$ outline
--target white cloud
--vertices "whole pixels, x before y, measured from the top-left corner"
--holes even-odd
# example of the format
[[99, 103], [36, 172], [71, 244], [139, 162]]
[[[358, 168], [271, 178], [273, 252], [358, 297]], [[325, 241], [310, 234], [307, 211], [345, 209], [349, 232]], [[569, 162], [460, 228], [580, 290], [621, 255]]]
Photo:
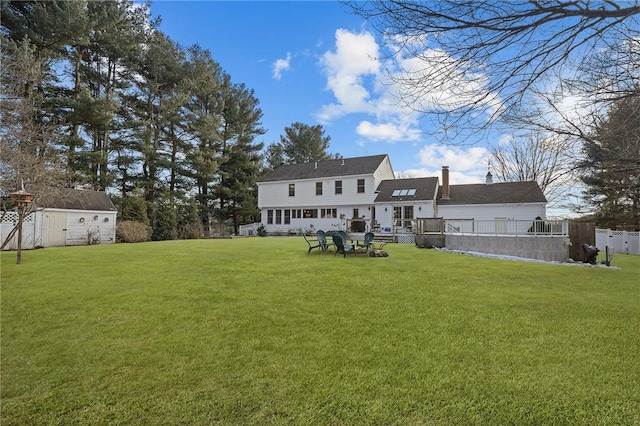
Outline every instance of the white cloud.
[[322, 121], [330, 121], [350, 113], [366, 112], [371, 113], [375, 112], [375, 108], [370, 102], [370, 91], [365, 87], [364, 78], [368, 76], [376, 77], [380, 70], [380, 62], [376, 59], [379, 55], [379, 49], [372, 34], [366, 32], [358, 33], [353, 33], [343, 29], [338, 29], [335, 34], [336, 38], [336, 50], [324, 52], [320, 61], [327, 79], [327, 88], [332, 91], [338, 103], [324, 106], [318, 115]]
[[449, 166], [450, 184], [480, 183], [484, 182], [485, 177], [487, 170], [487, 163], [489, 156], [489, 151], [483, 147], [477, 147], [463, 148], [432, 144], [424, 147], [419, 151], [418, 156], [420, 163], [424, 168], [416, 170], [408, 170], [401, 173], [415, 173], [419, 172], [426, 176], [440, 176], [441, 172], [442, 166]]
[[[501, 106], [496, 96], [488, 96], [485, 87], [486, 77], [480, 74], [464, 79], [458, 69], [460, 65], [444, 51], [426, 48], [426, 39], [418, 38], [409, 41], [423, 47], [421, 59], [399, 57], [394, 61], [384, 62], [385, 70], [379, 58], [381, 49], [372, 34], [366, 31], [354, 32], [339, 28], [335, 34], [335, 50], [326, 51], [319, 62], [327, 79], [327, 89], [333, 93], [336, 101], [322, 106], [316, 115], [320, 122], [325, 124], [350, 114], [366, 114], [376, 119], [360, 121], [355, 132], [372, 141], [417, 141], [422, 133], [416, 110], [428, 111], [436, 109], [445, 110], [473, 104], [483, 107], [490, 113], [497, 111]], [[409, 86], [397, 82], [409, 77], [423, 79], [422, 84]], [[443, 77], [443, 66], [449, 71]], [[393, 73], [391, 80], [388, 73]]]
[[274, 79], [280, 80], [283, 72], [289, 70], [290, 66], [291, 57], [291, 53], [288, 51], [285, 59], [279, 59], [274, 62], [273, 67], [273, 74], [272, 74]]
[[409, 124], [403, 123], [398, 124], [389, 122], [383, 123], [373, 123], [369, 121], [361, 121], [358, 125], [356, 129], [357, 134], [371, 140], [378, 141], [398, 142], [399, 141], [417, 141], [422, 137], [419, 129], [411, 128]]

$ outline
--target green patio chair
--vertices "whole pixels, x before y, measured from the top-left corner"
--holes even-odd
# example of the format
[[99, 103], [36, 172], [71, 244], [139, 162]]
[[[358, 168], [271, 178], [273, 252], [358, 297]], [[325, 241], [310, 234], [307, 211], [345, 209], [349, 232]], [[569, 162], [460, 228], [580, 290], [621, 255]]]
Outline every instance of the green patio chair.
[[364, 235], [364, 239], [362, 242], [358, 241], [357, 244], [358, 247], [363, 247], [367, 252], [369, 249], [373, 249], [375, 248], [374, 244], [374, 240], [375, 236], [372, 232], [368, 232]]
[[316, 236], [322, 247], [323, 252], [325, 252], [328, 250], [330, 246], [334, 246], [334, 244], [330, 242], [327, 241], [327, 237], [325, 232], [321, 230], [316, 231]]
[[356, 254], [354, 246], [347, 244], [345, 240], [340, 233], [336, 233], [331, 236], [336, 247], [336, 254], [340, 252], [342, 253], [345, 258], [347, 253], [352, 252]]
[[303, 236], [309, 247], [308, 250], [308, 254], [315, 248], [319, 248], [324, 251], [323, 247], [321, 243], [321, 242], [316, 239], [308, 239], [306, 235], [304, 233]]

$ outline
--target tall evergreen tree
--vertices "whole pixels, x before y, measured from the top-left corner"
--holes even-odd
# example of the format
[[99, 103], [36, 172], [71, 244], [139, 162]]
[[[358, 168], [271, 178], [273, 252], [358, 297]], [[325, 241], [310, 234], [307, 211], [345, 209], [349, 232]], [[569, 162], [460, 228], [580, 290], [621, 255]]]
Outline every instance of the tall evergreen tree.
[[585, 143], [584, 150], [586, 160], [581, 165], [584, 171], [583, 181], [587, 186], [584, 199], [594, 208], [597, 224], [604, 227], [640, 229], [640, 85], [637, 90], [638, 95], [616, 101], [606, 117], [600, 124], [593, 139]]
[[187, 61], [185, 69], [186, 77], [186, 84], [189, 90], [190, 98], [187, 105], [185, 118], [192, 139], [192, 148], [187, 156], [191, 176], [194, 180], [197, 188], [197, 198], [205, 236], [211, 236], [211, 219], [215, 206], [215, 194], [212, 189], [219, 168], [222, 139], [220, 132], [222, 122], [221, 113], [224, 106], [224, 97], [221, 90], [224, 79], [224, 73], [220, 65], [211, 58], [209, 51], [202, 49], [198, 46], [192, 46], [187, 51]]
[[260, 169], [260, 152], [263, 147], [263, 143], [253, 143], [256, 136], [264, 134], [264, 129], [259, 125], [263, 113], [258, 107], [259, 100], [255, 98], [253, 90], [247, 89], [244, 84], [232, 85], [228, 76], [224, 83], [225, 100], [222, 115], [223, 125], [221, 133], [222, 137], [221, 166], [216, 191], [218, 202], [218, 207], [215, 214], [222, 220], [231, 219], [236, 234], [247, 212], [247, 206], [252, 205], [248, 212], [255, 217], [255, 202], [252, 203], [253, 196], [251, 191], [256, 185]]
[[330, 136], [324, 136], [324, 130], [321, 125], [311, 125], [295, 122], [290, 126], [285, 128], [285, 134], [280, 136], [280, 144], [284, 158], [286, 163], [301, 163], [329, 159], [341, 158], [339, 154], [332, 154], [328, 152]]
[[80, 74], [83, 97], [87, 100], [85, 104], [89, 113], [85, 115], [84, 132], [87, 137], [82, 157], [86, 173], [85, 179], [96, 189], [105, 189], [111, 182], [112, 178], [109, 163], [111, 152], [110, 136], [118, 130], [113, 121], [121, 103], [121, 94], [132, 86], [134, 77], [130, 65], [140, 54], [142, 44], [145, 40], [145, 30], [149, 25], [149, 14], [146, 6], [134, 7], [132, 0], [118, 0], [107, 2], [89, 2], [87, 9], [90, 39], [87, 48], [83, 52], [78, 69]]
[[[122, 192], [138, 187], [143, 191], [145, 199], [149, 205], [149, 215], [155, 232], [155, 218], [159, 213], [156, 207], [174, 209], [174, 197], [173, 188], [166, 188], [165, 180], [172, 172], [173, 164], [171, 158], [176, 156], [171, 145], [176, 142], [167, 140], [165, 129], [174, 122], [168, 119], [174, 116], [182, 105], [173, 101], [176, 91], [181, 82], [182, 53], [179, 47], [159, 31], [153, 30], [148, 39], [139, 61], [132, 65], [138, 76], [136, 80], [135, 90], [124, 96], [130, 129], [129, 135], [118, 140], [118, 161], [123, 164], [119, 176], [120, 181], [130, 180], [129, 187], [123, 186]], [[128, 164], [136, 164], [136, 174], [129, 173]]]
[[283, 150], [282, 145], [278, 143], [273, 143], [268, 146], [263, 156], [264, 163], [263, 166], [265, 174], [271, 171], [284, 164], [285, 164], [285, 158]]
[[[235, 228], [256, 212], [256, 181], [259, 168], [261, 144], [254, 139], [265, 132], [260, 125], [262, 113], [253, 92], [241, 84], [233, 84], [229, 75], [199, 46], [183, 49], [155, 28], [157, 23], [150, 20], [148, 4], [134, 4], [132, 0], [93, 2], [86, 0], [1, 1], [3, 78], [2, 116], [3, 172], [8, 171], [4, 158], [23, 151], [25, 160], [66, 173], [70, 186], [89, 185], [94, 188], [115, 190], [120, 196], [123, 217], [129, 217], [134, 206], [136, 220], [150, 223], [156, 239], [173, 238], [179, 225], [186, 236], [202, 235], [198, 227], [176, 215], [177, 206], [193, 205], [194, 193], [204, 233], [208, 236], [212, 216], [233, 221]], [[12, 61], [21, 58], [32, 62], [34, 73]], [[13, 170], [14, 178], [26, 172]], [[24, 41], [24, 49], [17, 46]]]

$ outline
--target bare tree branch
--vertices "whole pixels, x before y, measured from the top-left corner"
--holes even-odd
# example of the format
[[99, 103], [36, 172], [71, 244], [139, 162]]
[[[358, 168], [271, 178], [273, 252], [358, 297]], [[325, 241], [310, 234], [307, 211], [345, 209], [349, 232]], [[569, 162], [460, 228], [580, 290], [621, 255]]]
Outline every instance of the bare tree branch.
[[[390, 68], [389, 79], [403, 89], [398, 102], [425, 116], [436, 115], [440, 130], [449, 130], [471, 125], [477, 130], [479, 115], [485, 115], [484, 126], [491, 126], [529, 101], [530, 96], [548, 87], [550, 83], [572, 80], [571, 88], [577, 88], [585, 70], [578, 71], [582, 64], [595, 61], [613, 46], [619, 54], [609, 56], [610, 62], [620, 70], [627, 69], [608, 80], [591, 80], [580, 86], [602, 102], [610, 102], [629, 95], [629, 87], [621, 83], [615, 88], [610, 81], [617, 77], [625, 81], [632, 77], [639, 78], [637, 53], [622, 54], [623, 47], [640, 41], [640, 5], [638, 0], [625, 3], [583, 0], [520, 1], [498, 2], [491, 0], [441, 0], [435, 1], [372, 0], [348, 3], [356, 13], [367, 19], [377, 33], [385, 39], [392, 52], [385, 58], [401, 65], [401, 71]], [[435, 93], [444, 93], [438, 99]]]

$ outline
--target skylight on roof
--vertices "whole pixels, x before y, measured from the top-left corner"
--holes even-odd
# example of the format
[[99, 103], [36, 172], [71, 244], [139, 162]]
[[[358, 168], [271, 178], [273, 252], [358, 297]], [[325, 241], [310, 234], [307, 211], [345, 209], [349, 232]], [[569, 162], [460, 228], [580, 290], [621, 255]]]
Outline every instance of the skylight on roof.
[[393, 197], [411, 196], [415, 196], [416, 192], [416, 189], [397, 189], [393, 191], [392, 196]]

